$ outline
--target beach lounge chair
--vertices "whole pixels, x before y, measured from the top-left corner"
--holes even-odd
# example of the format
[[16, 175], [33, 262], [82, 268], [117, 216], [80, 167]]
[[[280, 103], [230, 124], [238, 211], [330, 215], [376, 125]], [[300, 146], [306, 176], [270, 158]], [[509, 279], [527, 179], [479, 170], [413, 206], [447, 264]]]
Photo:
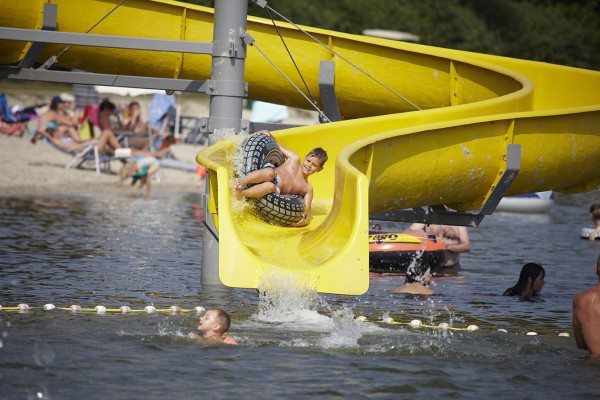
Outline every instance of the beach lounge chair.
[[59, 146], [51, 142], [47, 141], [48, 144], [54, 148], [64, 153], [71, 155], [72, 159], [67, 164], [65, 168], [67, 169], [74, 168], [79, 168], [88, 163], [93, 163], [97, 174], [100, 174], [101, 171], [112, 172], [110, 162], [116, 160], [122, 160], [127, 157], [121, 156], [117, 156], [101, 155], [98, 150], [97, 141], [93, 140], [81, 144], [81, 145], [73, 149], [67, 149]]

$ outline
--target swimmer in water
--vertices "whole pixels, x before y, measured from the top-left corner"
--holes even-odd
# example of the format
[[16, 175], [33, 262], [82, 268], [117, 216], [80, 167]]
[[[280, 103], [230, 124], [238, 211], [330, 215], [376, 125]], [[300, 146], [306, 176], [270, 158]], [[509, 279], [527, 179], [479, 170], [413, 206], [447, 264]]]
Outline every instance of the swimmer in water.
[[194, 332], [187, 333], [189, 338], [203, 345], [225, 344], [238, 345], [232, 337], [223, 337], [223, 334], [228, 331], [230, 324], [230, 316], [224, 310], [218, 309], [208, 309], [200, 319], [197, 329], [200, 333], [200, 335]]
[[594, 226], [589, 235], [588, 240], [593, 241], [597, 239], [597, 236], [600, 232], [600, 204], [593, 204], [590, 208], [590, 216], [591, 218], [594, 222]]
[[521, 300], [529, 300], [540, 293], [544, 284], [545, 272], [544, 268], [539, 263], [528, 263], [523, 266], [517, 283], [512, 287], [507, 289], [503, 294], [503, 296], [520, 296]]
[[596, 286], [578, 293], [573, 300], [573, 314], [572, 318], [574, 331], [577, 347], [584, 350], [589, 350], [591, 357], [596, 358], [600, 357], [600, 329], [597, 329], [600, 325], [600, 254], [594, 267], [594, 271], [598, 280]]
[[431, 278], [430, 268], [422, 265], [417, 265], [414, 263], [407, 268], [406, 275], [406, 279], [404, 284], [393, 291], [396, 293], [401, 293], [423, 295], [430, 295], [434, 293], [429, 287], [429, 283]]

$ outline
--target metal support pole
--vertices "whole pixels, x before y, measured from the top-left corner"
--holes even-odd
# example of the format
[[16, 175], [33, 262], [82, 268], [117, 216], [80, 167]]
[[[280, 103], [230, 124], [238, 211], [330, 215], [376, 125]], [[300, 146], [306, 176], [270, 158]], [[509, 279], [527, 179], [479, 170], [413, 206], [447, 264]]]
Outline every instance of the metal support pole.
[[[243, 100], [246, 94], [246, 85], [244, 81], [244, 73], [246, 50], [246, 46], [241, 38], [241, 34], [246, 28], [247, 11], [248, 5], [246, 0], [215, 0], [212, 69], [212, 74], [207, 93], [210, 97], [209, 122], [209, 132], [225, 129], [229, 129], [236, 133], [249, 128], [242, 125], [242, 118]], [[201, 285], [222, 285], [219, 275], [219, 248], [217, 231], [211, 214], [204, 206], [204, 232], [201, 277]], [[205, 200], [209, 193], [209, 179], [206, 179]], [[213, 139], [210, 134], [208, 144], [213, 145]]]

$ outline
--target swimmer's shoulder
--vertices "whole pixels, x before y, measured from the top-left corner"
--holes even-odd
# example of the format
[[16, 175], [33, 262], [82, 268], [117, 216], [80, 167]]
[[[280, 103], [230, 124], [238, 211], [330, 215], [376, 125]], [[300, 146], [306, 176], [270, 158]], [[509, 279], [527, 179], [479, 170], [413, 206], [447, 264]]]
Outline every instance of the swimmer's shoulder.
[[237, 347], [238, 343], [232, 337], [226, 336], [228, 337], [223, 337], [223, 343], [230, 345], [236, 345]]

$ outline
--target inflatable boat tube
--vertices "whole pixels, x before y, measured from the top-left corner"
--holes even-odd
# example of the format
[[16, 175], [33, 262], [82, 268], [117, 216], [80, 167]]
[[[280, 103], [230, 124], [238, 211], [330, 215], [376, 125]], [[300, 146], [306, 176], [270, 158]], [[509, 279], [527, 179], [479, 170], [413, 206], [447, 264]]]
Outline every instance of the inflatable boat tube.
[[[260, 217], [267, 222], [277, 225], [288, 226], [299, 221], [303, 218], [305, 211], [305, 206], [303, 197], [298, 195], [285, 195], [272, 193], [257, 199], [253, 199], [256, 211]], [[265, 134], [257, 134], [249, 136], [242, 144], [243, 160], [242, 174], [246, 175], [258, 169], [262, 169], [265, 163], [270, 163], [277, 167], [283, 163], [285, 159], [275, 139]]]
[[[580, 237], [583, 239], [589, 239], [591, 232], [595, 229], [592, 227], [583, 227], [581, 233], [580, 232]], [[600, 232], [597, 232], [594, 240], [600, 240]]]
[[555, 202], [555, 196], [553, 191], [547, 191], [543, 192], [539, 192], [528, 194], [504, 197], [501, 200], [497, 206], [495, 211], [513, 213], [529, 213], [533, 214], [540, 213], [544, 213], [548, 212]]
[[369, 249], [370, 253], [369, 262], [369, 268], [370, 272], [383, 273], [405, 273], [408, 266], [414, 262], [426, 267], [430, 267], [433, 274], [442, 268], [446, 246], [442, 241], [432, 237], [416, 234], [397, 233], [391, 232], [375, 231], [371, 230], [369, 236]]

